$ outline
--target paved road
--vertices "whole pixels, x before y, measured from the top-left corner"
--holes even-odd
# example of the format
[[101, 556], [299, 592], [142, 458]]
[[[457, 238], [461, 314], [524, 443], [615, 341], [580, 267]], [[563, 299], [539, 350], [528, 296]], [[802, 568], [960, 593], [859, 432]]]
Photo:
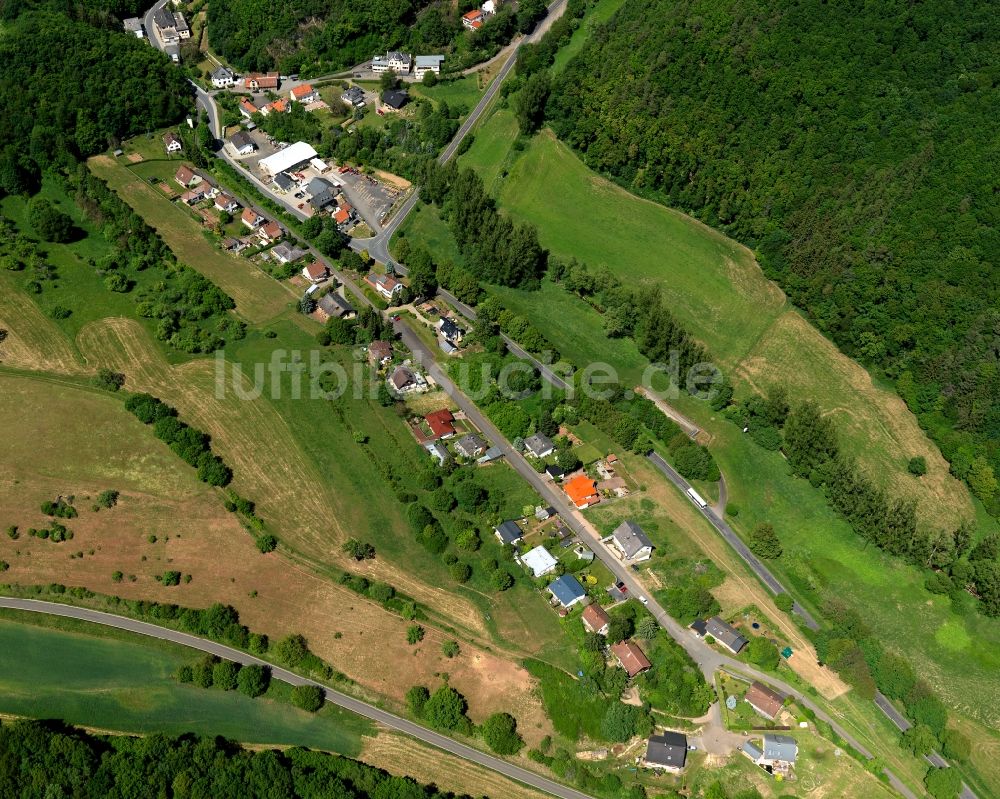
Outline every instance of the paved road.
[[468, 746], [410, 721], [342, 693], [327, 685], [298, 675], [241, 651], [206, 639], [149, 623], [85, 608], [37, 600], [0, 597], [0, 607], [72, 618], [112, 627], [194, 648], [245, 665], [256, 664], [270, 667], [273, 678], [292, 685], [317, 685], [324, 688], [328, 702], [404, 733], [464, 759], [473, 762], [556, 797], [564, 799], [591, 799], [588, 795]]
[[[774, 594], [788, 593], [783, 586], [750, 550], [747, 546], [724, 520], [718, 517], [711, 508], [703, 508], [692, 502], [692, 503], [740, 556], [763, 583]], [[648, 455], [648, 459], [685, 495], [691, 485], [658, 454], [654, 452]], [[796, 603], [793, 603], [793, 612], [800, 616], [809, 628], [815, 630], [819, 629], [819, 625], [809, 612]]]
[[[504, 64], [478, 103], [461, 126], [452, 140], [439, 155], [438, 162], [444, 164], [455, 155], [463, 141], [488, 108], [499, 90], [502, 83], [516, 64], [516, 59], [520, 46], [526, 42], [534, 42], [542, 35], [565, 8], [566, 0], [556, 0], [548, 6], [547, 15], [530, 35], [523, 37], [511, 51]], [[357, 251], [367, 250], [370, 256], [381, 263], [388, 264], [392, 263], [388, 248], [392, 236], [416, 205], [418, 201], [418, 189], [412, 194], [397, 211], [379, 235], [364, 239], [353, 239], [350, 246]]]

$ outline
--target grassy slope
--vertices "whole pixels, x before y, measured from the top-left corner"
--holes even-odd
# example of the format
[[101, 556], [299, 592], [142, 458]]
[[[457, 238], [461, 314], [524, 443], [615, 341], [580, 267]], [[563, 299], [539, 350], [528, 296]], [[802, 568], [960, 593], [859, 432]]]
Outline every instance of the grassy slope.
[[171, 676], [180, 665], [198, 660], [202, 655], [186, 648], [132, 636], [106, 637], [90, 625], [79, 625], [75, 632], [3, 620], [0, 626], [0, 712], [44, 718], [61, 718], [67, 722], [122, 732], [221, 735], [248, 743], [300, 745], [353, 755], [361, 752], [361, 736], [374, 734], [373, 724], [329, 705], [315, 716], [299, 710], [287, 703], [289, 691], [277, 683], [270, 693], [285, 697], [285, 701], [265, 697], [254, 700], [235, 692], [226, 693], [177, 683]]
[[587, 39], [596, 26], [606, 22], [622, 4], [624, 0], [600, 0], [587, 12], [580, 27], [574, 32], [569, 42], [558, 51], [552, 68], [555, 73], [561, 71], [565, 66], [583, 47]]
[[[574, 255], [592, 266], [659, 283], [675, 313], [730, 366], [762, 387], [782, 380], [796, 397], [813, 396], [836, 413], [848, 449], [867, 457], [870, 468], [923, 498], [925, 507], [950, 524], [956, 512], [970, 516], [974, 512], [963, 487], [943, 474], [944, 464], [895, 396], [873, 389], [862, 371], [842, 357], [786, 307], [780, 293], [765, 282], [746, 250], [690, 219], [630, 195], [589, 172], [573, 154], [545, 133], [535, 138], [500, 186], [501, 205], [513, 215], [537, 223], [543, 243], [561, 257]], [[887, 643], [913, 658], [954, 708], [994, 727], [998, 695], [996, 646], [1000, 641], [1000, 624], [979, 616], [960, 617], [922, 588], [920, 574], [865, 548], [807, 484], [789, 477], [782, 461], [745, 441], [731, 425], [713, 417], [705, 406], [683, 396], [675, 403], [715, 436], [714, 450], [729, 483], [731, 500], [744, 508], [737, 526], [746, 529], [764, 518], [776, 525], [788, 553], [776, 566], [814, 603], [825, 596], [843, 596], [865, 612]], [[595, 358], [617, 364], [625, 379], [635, 379], [646, 361], [630, 342], [608, 341], [600, 331], [600, 314], [556, 287], [547, 285], [537, 294], [495, 289], [509, 306], [525, 314], [570, 358], [580, 363]], [[508, 122], [499, 111], [486, 124], [464, 161], [488, 173], [492, 162], [509, 154], [495, 144], [490, 132], [506, 129]], [[917, 484], [902, 473], [910, 448], [919, 446], [938, 467], [937, 485]]]

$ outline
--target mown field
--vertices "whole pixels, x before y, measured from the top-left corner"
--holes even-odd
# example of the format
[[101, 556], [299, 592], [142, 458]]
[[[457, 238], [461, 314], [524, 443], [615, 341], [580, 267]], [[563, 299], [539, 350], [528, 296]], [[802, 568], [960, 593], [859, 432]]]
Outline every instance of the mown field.
[[200, 660], [200, 652], [138, 636], [108, 635], [90, 625], [38, 626], [29, 614], [16, 614], [18, 622], [5, 613], [0, 619], [0, 712], [37, 718], [58, 718], [73, 724], [129, 733], [147, 733], [220, 735], [252, 744], [300, 745], [355, 756], [362, 751], [362, 737], [376, 732], [373, 723], [329, 705], [314, 716], [290, 705], [290, 689], [276, 682], [265, 697], [251, 699], [235, 691], [227, 692], [178, 683], [172, 676], [180, 665]]

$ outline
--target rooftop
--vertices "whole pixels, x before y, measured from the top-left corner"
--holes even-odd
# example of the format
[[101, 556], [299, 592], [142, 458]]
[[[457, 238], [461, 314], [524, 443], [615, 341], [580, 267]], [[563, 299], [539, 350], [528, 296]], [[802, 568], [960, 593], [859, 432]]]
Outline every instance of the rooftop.
[[651, 667], [651, 663], [645, 655], [641, 648], [633, 641], [623, 641], [611, 646], [611, 650], [631, 678], [643, 671]]
[[581, 600], [586, 596], [586, 591], [576, 578], [571, 575], [566, 574], [553, 581], [547, 588], [553, 595], [564, 607], [568, 607]]
[[626, 520], [613, 531], [612, 536], [615, 542], [627, 558], [633, 557], [645, 547], [653, 547], [652, 542], [638, 524], [630, 520]]
[[554, 569], [558, 562], [556, 558], [552, 556], [544, 546], [540, 545], [521, 556], [521, 560], [526, 567], [531, 570], [534, 577], [540, 577], [548, 573]]
[[687, 747], [687, 739], [683, 734], [666, 730], [663, 734], [652, 736], [648, 741], [645, 759], [649, 763], [678, 769], [683, 768], [686, 759]]
[[523, 537], [523, 533], [519, 526], [513, 520], [508, 520], [503, 522], [495, 528], [498, 535], [504, 543], [512, 544], [519, 540]]

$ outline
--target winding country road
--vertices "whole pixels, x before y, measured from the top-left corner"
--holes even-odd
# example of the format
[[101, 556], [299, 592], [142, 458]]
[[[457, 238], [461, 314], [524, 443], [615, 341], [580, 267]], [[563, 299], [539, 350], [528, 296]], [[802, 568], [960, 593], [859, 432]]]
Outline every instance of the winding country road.
[[236, 649], [199, 637], [149, 623], [90, 609], [37, 600], [0, 597], [0, 608], [41, 613], [75, 619], [111, 627], [171, 642], [209, 653], [245, 665], [255, 664], [269, 667], [274, 678], [294, 686], [305, 685], [317, 685], [323, 688], [328, 702], [423, 741], [431, 745], [561, 799], [591, 799], [588, 795], [468, 746], [427, 728], [342, 693], [327, 685], [301, 676]]

